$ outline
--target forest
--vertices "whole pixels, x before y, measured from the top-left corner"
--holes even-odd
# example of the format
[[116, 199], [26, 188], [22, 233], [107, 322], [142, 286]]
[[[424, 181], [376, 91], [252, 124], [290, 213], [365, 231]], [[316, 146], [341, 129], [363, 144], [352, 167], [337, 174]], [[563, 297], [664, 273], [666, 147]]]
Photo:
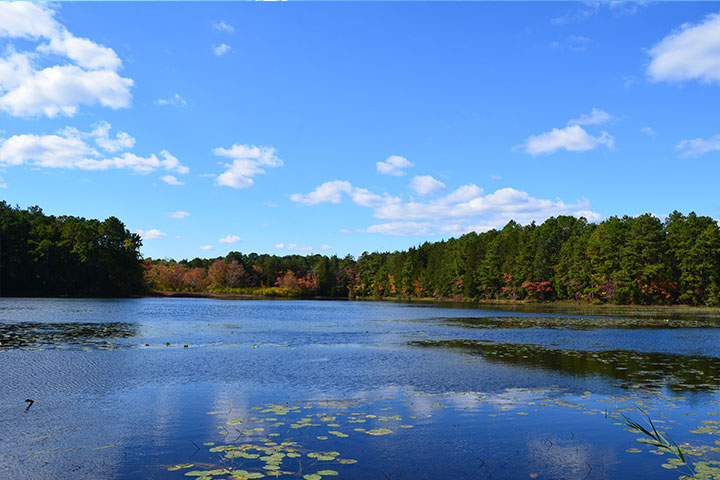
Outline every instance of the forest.
[[571, 216], [551, 217], [540, 225], [533, 223], [523, 226], [511, 221], [503, 228], [432, 243], [428, 242], [404, 251], [362, 254], [359, 258], [316, 255], [273, 256], [232, 252], [223, 258], [174, 261], [145, 259], [145, 281], [152, 290], [226, 292], [261, 295], [366, 298], [490, 300], [570, 301], [587, 303], [720, 305], [720, 230], [715, 219], [691, 213], [687, 216], [675, 211], [663, 221], [650, 214], [609, 218], [597, 224]]
[[2, 226], [0, 263], [3, 295], [34, 295], [125, 296], [156, 292], [232, 293], [250, 296], [328, 298], [364, 298], [556, 301], [652, 305], [720, 305], [720, 228], [712, 217], [674, 212], [663, 221], [652, 215], [610, 217], [599, 223], [588, 223], [586, 219], [569, 216], [552, 217], [540, 224], [520, 225], [512, 220], [502, 228], [420, 245], [401, 252], [364, 253], [358, 258], [317, 255], [277, 255], [231, 252], [224, 257], [191, 260], [143, 259], [140, 253], [141, 237], [128, 231], [120, 220], [112, 216], [103, 222], [68, 216], [46, 216], [38, 206], [22, 210], [2, 202], [0, 216]]
[[12, 207], [3, 200], [0, 204], [0, 293], [4, 296], [89, 296], [122, 297], [143, 293], [145, 289], [140, 251], [142, 243], [140, 236], [129, 231], [119, 219], [112, 217], [102, 221], [69, 216], [47, 216], [36, 206], [24, 210], [17, 207]]

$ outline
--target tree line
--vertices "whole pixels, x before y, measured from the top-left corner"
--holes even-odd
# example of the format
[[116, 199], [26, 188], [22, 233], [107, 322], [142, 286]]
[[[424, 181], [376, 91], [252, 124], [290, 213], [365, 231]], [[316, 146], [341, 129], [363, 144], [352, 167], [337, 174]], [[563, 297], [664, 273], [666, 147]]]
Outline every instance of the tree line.
[[571, 216], [552, 217], [539, 225], [533, 223], [523, 226], [511, 220], [504, 228], [432, 243], [428, 242], [404, 251], [362, 254], [359, 258], [316, 255], [274, 256], [232, 252], [223, 258], [174, 261], [145, 259], [146, 282], [151, 289], [251, 293], [263, 295], [386, 298], [450, 298], [468, 300], [500, 300], [573, 301], [591, 303], [720, 305], [720, 230], [716, 221], [707, 216], [685, 215], [675, 211], [663, 221], [650, 214], [633, 217], [611, 217], [597, 224]]
[[141, 259], [139, 250], [142, 244], [140, 236], [129, 231], [119, 219], [111, 217], [103, 221], [70, 216], [59, 216], [45, 215], [39, 207], [35, 206], [24, 210], [0, 201], [0, 293], [4, 296], [123, 296], [143, 293], [145, 289]]
[[432, 243], [427, 242], [404, 251], [364, 253], [358, 258], [318, 255], [277, 255], [231, 252], [223, 258], [182, 260], [143, 259], [139, 252], [141, 237], [128, 231], [120, 220], [112, 216], [103, 222], [68, 216], [47, 216], [36, 206], [25, 210], [0, 202], [2, 230], [0, 250], [1, 287], [3, 295], [53, 295], [126, 296], [150, 291], [221, 292], [266, 296], [360, 298], [569, 301], [592, 303], [720, 305], [720, 228], [713, 218], [675, 211], [663, 221], [652, 215], [611, 217], [599, 223], [588, 223], [586, 219], [569, 216], [552, 217], [540, 224], [521, 225], [511, 220], [502, 228]]

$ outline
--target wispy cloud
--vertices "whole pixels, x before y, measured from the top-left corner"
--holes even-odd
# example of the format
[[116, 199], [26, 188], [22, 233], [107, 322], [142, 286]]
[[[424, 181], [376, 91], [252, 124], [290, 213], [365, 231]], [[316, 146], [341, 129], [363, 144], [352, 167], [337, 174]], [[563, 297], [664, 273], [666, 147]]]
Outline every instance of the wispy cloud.
[[190, 216], [190, 213], [185, 211], [177, 211], [173, 212], [169, 212], [168, 215], [171, 218], [181, 219]]
[[219, 57], [220, 56], [224, 55], [230, 51], [231, 47], [225, 43], [221, 43], [223, 44], [213, 46], [213, 51], [215, 55]]
[[284, 244], [286, 243], [277, 243], [279, 244], [275, 244], [275, 248], [278, 249], [282, 249], [294, 251], [313, 251], [312, 247], [302, 246], [298, 245], [294, 243]]
[[572, 119], [567, 122], [568, 125], [598, 125], [606, 123], [613, 119], [612, 115], [601, 109], [593, 108], [590, 114], [583, 114], [576, 118]]
[[154, 101], [154, 104], [162, 106], [184, 107], [188, 106], [188, 102], [176, 92], [174, 95], [166, 99], [159, 98]]
[[652, 137], [656, 135], [656, 133], [654, 129], [648, 126], [644, 127], [643, 126], [640, 130], [642, 133], [650, 137]]
[[234, 33], [235, 30], [234, 27], [228, 24], [223, 20], [219, 20], [212, 25], [213, 30], [220, 32], [229, 33]]
[[716, 151], [720, 151], [720, 133], [706, 140], [701, 138], [683, 140], [676, 145], [675, 149], [681, 152], [680, 156], [685, 158], [690, 157], [695, 157]]
[[198, 248], [205, 251], [212, 250], [213, 248], [213, 246], [211, 245], [205, 245]]

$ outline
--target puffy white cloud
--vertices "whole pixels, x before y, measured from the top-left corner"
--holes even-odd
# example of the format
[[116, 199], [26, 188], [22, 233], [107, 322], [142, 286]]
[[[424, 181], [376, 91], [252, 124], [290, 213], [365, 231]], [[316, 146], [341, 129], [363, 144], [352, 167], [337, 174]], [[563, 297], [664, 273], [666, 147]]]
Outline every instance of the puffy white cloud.
[[154, 104], [162, 106], [166, 106], [185, 107], [189, 104], [187, 101], [177, 93], [169, 98], [165, 99], [160, 98], [155, 100]]
[[[339, 203], [344, 195], [348, 195], [358, 205], [372, 208], [374, 217], [389, 221], [357, 231], [395, 235], [411, 235], [460, 234], [472, 231], [483, 231], [502, 226], [512, 219], [520, 223], [541, 222], [552, 216], [564, 215], [583, 216], [590, 221], [596, 221], [602, 218], [590, 209], [590, 203], [585, 199], [569, 204], [559, 200], [540, 199], [531, 196], [526, 192], [510, 188], [504, 188], [486, 195], [483, 189], [473, 184], [463, 185], [444, 196], [423, 202], [411, 201], [407, 202], [398, 197], [385, 194], [381, 196], [353, 186], [350, 182], [336, 180], [323, 184], [309, 194], [296, 194], [290, 197], [294, 201], [308, 205], [315, 205], [321, 203]], [[373, 196], [374, 202], [359, 202], [353, 193], [362, 190], [366, 196]]]
[[205, 245], [200, 247], [198, 247], [202, 250], [208, 251], [213, 249], [213, 246], [211, 245]]
[[401, 156], [394, 155], [389, 157], [383, 162], [382, 161], [376, 162], [377, 172], [381, 174], [397, 176], [401, 176], [405, 174], [405, 169], [415, 166], [414, 164]]
[[231, 50], [230, 46], [224, 43], [222, 43], [222, 44], [214, 46], [213, 47], [213, 51], [216, 56], [221, 56], [225, 54]]
[[240, 237], [236, 235], [229, 235], [231, 234], [219, 239], [220, 244], [221, 243], [236, 243], [240, 241], [241, 241], [241, 237]]
[[429, 175], [425, 175], [423, 176], [414, 176], [410, 183], [410, 188], [418, 194], [424, 196], [436, 194], [446, 189], [446, 185], [442, 182]]
[[184, 182], [179, 181], [175, 176], [171, 175], [165, 175], [159, 178], [167, 184], [178, 186], [184, 185]]
[[65, 128], [56, 134], [48, 135], [20, 134], [0, 141], [0, 166], [14, 166], [26, 164], [40, 167], [91, 170], [128, 169], [138, 173], [148, 174], [160, 168], [179, 173], [187, 173], [189, 169], [180, 163], [178, 159], [165, 150], [161, 151], [159, 157], [154, 154], [144, 157], [128, 152], [108, 158], [89, 144], [87, 140], [93, 140], [96, 144], [110, 153], [134, 145], [134, 139], [123, 131], [111, 139], [109, 132], [111, 125], [101, 121], [92, 132], [82, 132], [74, 128]]
[[330, 245], [324, 244], [322, 246], [321, 244], [320, 250], [330, 250], [332, 247]]
[[246, 188], [253, 185], [253, 177], [260, 174], [264, 174], [265, 170], [260, 167], [278, 167], [283, 165], [283, 161], [278, 158], [274, 148], [261, 146], [234, 144], [231, 148], [227, 149], [219, 147], [214, 149], [213, 153], [218, 156], [229, 158], [234, 161], [230, 164], [225, 164], [226, 171], [216, 177], [215, 183], [218, 185], [227, 186], [235, 188]]
[[567, 125], [597, 125], [605, 123], [613, 119], [613, 116], [601, 109], [593, 108], [590, 114], [583, 114], [579, 117], [568, 121]]
[[235, 30], [234, 27], [228, 24], [225, 21], [221, 20], [220, 21], [213, 23], [212, 28], [217, 31], [220, 32], [230, 33], [234, 33]]
[[[122, 66], [121, 61], [112, 49], [97, 44], [88, 39], [76, 37], [54, 19], [54, 11], [47, 4], [24, 2], [0, 2], [0, 38], [18, 38], [36, 44], [34, 51], [17, 52], [11, 47], [4, 57], [0, 57], [0, 109], [14, 116], [44, 115], [51, 118], [60, 115], [73, 116], [81, 105], [100, 105], [115, 109], [129, 106], [131, 98], [130, 89], [134, 84], [131, 79], [121, 77], [117, 72]], [[45, 66], [56, 55], [67, 59], [66, 64]]]
[[681, 157], [691, 157], [698, 156], [715, 151], [720, 151], [720, 133], [706, 140], [701, 138], [682, 140], [674, 149], [681, 151]]
[[143, 240], [152, 240], [162, 238], [167, 236], [167, 234], [156, 229], [145, 230], [139, 229], [134, 232], [141, 236]]
[[173, 212], [169, 212], [168, 215], [171, 218], [181, 219], [191, 215], [189, 214], [191, 213], [184, 211], [177, 211]]
[[591, 150], [603, 145], [607, 146], [610, 150], [614, 148], [614, 138], [604, 130], [600, 136], [595, 137], [591, 135], [579, 125], [572, 125], [561, 129], [555, 128], [548, 132], [528, 137], [524, 144], [524, 149], [526, 153], [535, 156], [542, 154], [550, 154], [560, 149], [564, 149], [568, 151], [579, 152]]
[[651, 60], [647, 68], [648, 76], [654, 81], [680, 82], [690, 80], [698, 80], [702, 82], [715, 82], [720, 81], [720, 14], [711, 14], [704, 18], [702, 22], [696, 24], [686, 23], [656, 44], [649, 51]]

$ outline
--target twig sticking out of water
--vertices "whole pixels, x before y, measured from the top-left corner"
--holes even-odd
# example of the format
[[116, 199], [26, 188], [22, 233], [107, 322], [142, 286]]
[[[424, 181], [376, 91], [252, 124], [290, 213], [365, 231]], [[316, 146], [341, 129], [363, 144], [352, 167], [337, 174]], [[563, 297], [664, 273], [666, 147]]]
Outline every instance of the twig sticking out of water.
[[26, 413], [33, 404], [34, 402], [34, 400], [30, 399], [25, 399], [25, 402], [28, 402], [28, 404], [25, 410]]

